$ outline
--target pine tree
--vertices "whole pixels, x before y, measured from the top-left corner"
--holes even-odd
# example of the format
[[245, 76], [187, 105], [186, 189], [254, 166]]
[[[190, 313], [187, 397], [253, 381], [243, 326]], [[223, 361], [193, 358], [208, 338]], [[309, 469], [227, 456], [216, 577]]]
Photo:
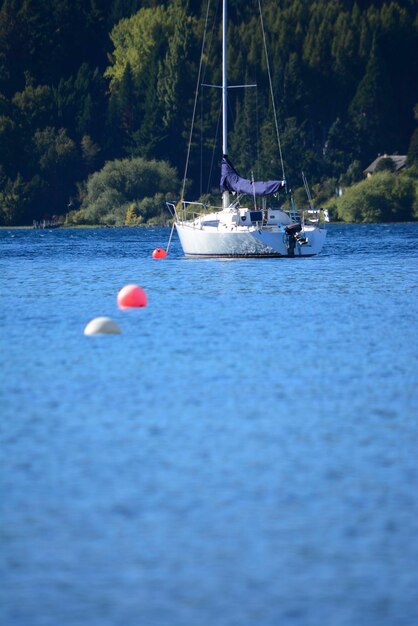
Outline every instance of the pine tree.
[[132, 136], [132, 144], [129, 154], [134, 157], [143, 157], [150, 158], [163, 156], [160, 149], [163, 139], [167, 133], [161, 122], [162, 115], [161, 108], [161, 104], [157, 94], [158, 55], [155, 50], [154, 53], [149, 59], [147, 65], [144, 69], [138, 91], [142, 95], [138, 100], [138, 105], [139, 126]]
[[356, 134], [359, 150], [358, 156], [364, 161], [373, 157], [379, 152], [385, 152], [390, 144], [391, 132], [391, 124], [390, 115], [394, 108], [391, 94], [391, 90], [385, 66], [376, 37], [373, 42], [372, 48], [363, 79], [359, 83], [356, 93], [351, 103], [349, 111], [354, 130]]
[[354, 149], [351, 130], [348, 125], [339, 118], [337, 118], [329, 130], [325, 143], [323, 153], [327, 175], [332, 176], [337, 176], [346, 171], [353, 158]]
[[[412, 165], [413, 164], [418, 165], [418, 126], [414, 131], [412, 135], [409, 143], [408, 156], [408, 163]], [[418, 122], [418, 102], [414, 108], [414, 116], [416, 121]]]
[[[237, 97], [235, 112], [234, 128], [230, 138], [231, 156], [235, 167], [240, 171], [248, 173], [253, 171], [256, 177], [257, 173], [254, 169], [260, 156], [259, 151], [259, 112], [258, 107], [257, 88], [249, 87], [243, 90]], [[247, 73], [245, 77], [245, 84], [250, 84], [250, 79]]]
[[19, 172], [15, 179], [0, 177], [4, 179], [0, 188], [0, 224], [5, 225], [24, 225], [29, 223], [31, 218], [27, 215], [28, 201], [27, 187], [23, 178]]
[[190, 23], [180, 1], [175, 0], [169, 12], [169, 20], [172, 25], [173, 33], [168, 42], [168, 49], [163, 62], [160, 62], [159, 67], [157, 87], [157, 96], [162, 108], [162, 123], [167, 135], [167, 140], [165, 144], [167, 155], [174, 163], [179, 150], [178, 141], [181, 137], [181, 132], [184, 128], [185, 110], [185, 102], [188, 103], [189, 78], [186, 71], [187, 64], [190, 32], [189, 34]]

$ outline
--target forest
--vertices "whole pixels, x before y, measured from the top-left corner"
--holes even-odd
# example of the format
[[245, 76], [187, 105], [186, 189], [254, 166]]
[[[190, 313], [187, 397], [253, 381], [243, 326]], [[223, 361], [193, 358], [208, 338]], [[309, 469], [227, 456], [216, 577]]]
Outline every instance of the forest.
[[[32, 225], [32, 221], [53, 218], [67, 224], [140, 225], [164, 221], [165, 199], [179, 197], [185, 166], [204, 29], [208, 25], [187, 179], [187, 195], [204, 198], [219, 194], [220, 134], [220, 90], [201, 85], [221, 83], [221, 50], [220, 1], [197, 0], [2, 0], [0, 12], [0, 226]], [[317, 201], [330, 207], [334, 219], [353, 221], [418, 219], [418, 21], [416, 0], [379, 1], [349, 0], [261, 0], [286, 180], [299, 196], [304, 170]], [[229, 156], [243, 177], [282, 178], [257, 0], [229, 0], [229, 66], [231, 85], [256, 84], [257, 88], [229, 90]], [[362, 172], [379, 154], [408, 155], [408, 167], [401, 175], [388, 170], [377, 173], [369, 183]], [[385, 198], [374, 213], [364, 198]]]

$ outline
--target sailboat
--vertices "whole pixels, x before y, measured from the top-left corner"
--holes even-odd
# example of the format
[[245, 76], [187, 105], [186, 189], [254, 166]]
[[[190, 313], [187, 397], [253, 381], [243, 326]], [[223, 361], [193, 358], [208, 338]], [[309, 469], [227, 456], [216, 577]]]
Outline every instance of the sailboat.
[[[184, 178], [182, 196], [179, 202], [166, 202], [172, 215], [184, 254], [188, 257], [307, 257], [321, 253], [326, 237], [326, 231], [321, 220], [320, 211], [314, 210], [310, 200], [309, 213], [297, 212], [291, 195], [291, 210], [287, 211], [272, 204], [279, 191], [287, 192], [287, 182], [284, 175], [284, 167], [277, 122], [275, 117], [283, 177], [277, 180], [257, 181], [243, 178], [236, 171], [228, 155], [228, 127], [227, 104], [228, 91], [227, 42], [227, 0], [222, 0], [222, 148], [223, 152], [221, 169], [220, 188], [222, 195], [222, 206], [216, 207], [208, 206], [202, 203], [187, 201], [184, 197], [186, 174]], [[266, 46], [265, 49], [272, 98], [273, 93]], [[264, 26], [259, 2], [264, 41]]]

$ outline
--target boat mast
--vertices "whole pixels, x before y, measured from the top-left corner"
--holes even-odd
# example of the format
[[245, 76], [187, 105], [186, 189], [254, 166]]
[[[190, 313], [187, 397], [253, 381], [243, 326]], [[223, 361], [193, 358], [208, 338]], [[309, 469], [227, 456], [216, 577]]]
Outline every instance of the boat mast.
[[[228, 156], [228, 139], [227, 132], [228, 134], [227, 121], [227, 94], [228, 90], [227, 69], [227, 0], [223, 0], [223, 14], [222, 37], [222, 101], [223, 123], [223, 155]], [[228, 191], [224, 191], [222, 196], [223, 200], [223, 208], [228, 208], [230, 204], [229, 193]]]

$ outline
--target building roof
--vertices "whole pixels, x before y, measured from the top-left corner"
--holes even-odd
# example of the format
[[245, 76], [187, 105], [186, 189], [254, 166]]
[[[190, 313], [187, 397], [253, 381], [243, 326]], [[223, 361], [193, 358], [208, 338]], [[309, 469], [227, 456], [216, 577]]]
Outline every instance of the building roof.
[[387, 158], [392, 160], [394, 164], [394, 171], [398, 171], [406, 166], [407, 159], [407, 155], [391, 155], [385, 154], [378, 157], [364, 170], [364, 174], [373, 174], [375, 171], [377, 166], [380, 161]]

